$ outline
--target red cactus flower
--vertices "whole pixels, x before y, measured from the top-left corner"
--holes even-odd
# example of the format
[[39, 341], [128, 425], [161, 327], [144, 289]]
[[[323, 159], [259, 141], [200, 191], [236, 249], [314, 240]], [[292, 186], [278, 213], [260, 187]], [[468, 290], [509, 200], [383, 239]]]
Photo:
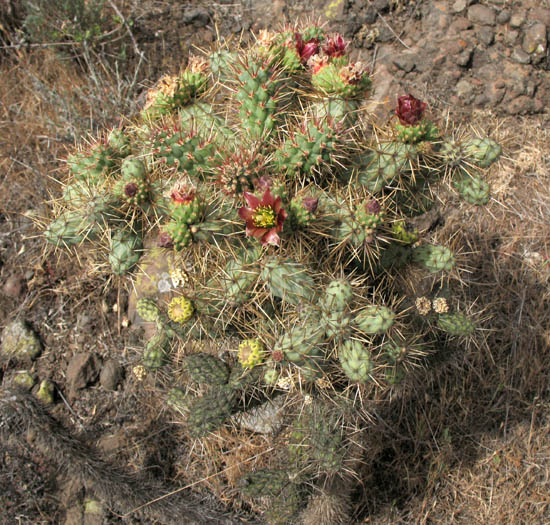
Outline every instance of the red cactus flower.
[[311, 39], [306, 42], [304, 42], [302, 37], [300, 33], [295, 33], [295, 42], [296, 50], [300, 58], [301, 62], [305, 65], [310, 58], [314, 55], [318, 54], [320, 50], [319, 41], [315, 38]]
[[330, 36], [327, 38], [326, 43], [323, 48], [324, 53], [329, 57], [334, 58], [344, 56], [348, 44], [340, 34], [335, 34], [334, 36]]
[[178, 182], [172, 188], [170, 192], [170, 197], [173, 203], [178, 204], [186, 204], [192, 202], [195, 197], [196, 193], [194, 188], [184, 183]]
[[415, 125], [422, 119], [424, 112], [427, 108], [427, 104], [417, 99], [413, 95], [410, 94], [404, 95], [398, 98], [398, 106], [396, 109], [396, 114], [402, 125]]
[[246, 221], [246, 235], [258, 238], [264, 246], [268, 244], [279, 245], [280, 241], [278, 234], [283, 229], [283, 224], [287, 216], [286, 210], [282, 209], [281, 197], [274, 198], [269, 189], [266, 189], [261, 200], [253, 194], [246, 192], [243, 194], [249, 207], [241, 207], [238, 212], [240, 217]]
[[322, 68], [326, 66], [329, 62], [327, 58], [319, 55], [314, 55], [316, 56], [311, 57], [308, 62], [308, 65], [311, 69], [312, 74], [315, 74], [319, 72]]

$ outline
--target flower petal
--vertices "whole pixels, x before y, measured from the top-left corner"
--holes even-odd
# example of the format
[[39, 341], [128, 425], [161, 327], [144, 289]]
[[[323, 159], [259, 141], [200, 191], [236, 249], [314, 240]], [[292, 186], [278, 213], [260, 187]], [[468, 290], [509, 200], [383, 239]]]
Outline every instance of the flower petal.
[[259, 206], [260, 204], [260, 199], [256, 196], [253, 194], [248, 192], [244, 192], [243, 195], [247, 202], [250, 208], [253, 210]]
[[263, 245], [269, 244], [279, 246], [280, 242], [280, 239], [275, 229], [271, 229], [262, 237], [261, 241]]
[[248, 221], [252, 219], [253, 214], [253, 210], [249, 208], [245, 207], [241, 207], [238, 211], [238, 214], [240, 218], [246, 221]]

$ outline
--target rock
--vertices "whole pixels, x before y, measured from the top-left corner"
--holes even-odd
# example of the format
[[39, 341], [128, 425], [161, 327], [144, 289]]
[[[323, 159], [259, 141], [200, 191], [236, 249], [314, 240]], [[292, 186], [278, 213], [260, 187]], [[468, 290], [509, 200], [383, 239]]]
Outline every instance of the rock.
[[504, 41], [507, 45], [511, 46], [515, 44], [516, 43], [519, 36], [519, 31], [514, 30], [510, 30], [505, 33], [504, 37]]
[[52, 382], [48, 380], [43, 380], [40, 385], [38, 392], [36, 393], [36, 397], [41, 401], [46, 404], [53, 404], [54, 400], [54, 386]]
[[510, 27], [515, 28], [520, 28], [523, 24], [526, 18], [526, 12], [523, 10], [519, 10], [514, 12], [511, 16], [509, 23]]
[[542, 7], [537, 7], [532, 9], [529, 15], [529, 19], [531, 20], [540, 22], [546, 25], [547, 27], [550, 26], [550, 10]]
[[468, 104], [472, 102], [474, 95], [475, 88], [469, 81], [465, 79], [461, 79], [457, 84], [455, 88], [456, 95], [465, 103]]
[[11, 298], [16, 299], [21, 295], [25, 286], [25, 280], [23, 276], [18, 274], [14, 274], [7, 278], [5, 283], [2, 289], [4, 294]]
[[547, 28], [542, 22], [534, 22], [525, 32], [522, 44], [522, 50], [531, 55], [531, 61], [535, 64], [541, 62], [546, 55], [547, 45]]
[[255, 432], [263, 434], [274, 434], [278, 432], [282, 426], [283, 422], [285, 396], [279, 396], [272, 401], [268, 401], [251, 410], [239, 413], [233, 416], [234, 421], [243, 428]]
[[526, 64], [530, 63], [532, 57], [521, 48], [517, 47], [513, 50], [511, 57], [515, 62], [522, 64]]
[[118, 361], [112, 359], [108, 359], [104, 364], [101, 370], [100, 377], [100, 384], [105, 390], [112, 391], [116, 390], [123, 377], [124, 370]]
[[389, 0], [374, 0], [373, 4], [374, 8], [380, 12], [384, 12], [389, 10], [390, 6], [390, 4]]
[[485, 25], [495, 25], [496, 21], [496, 13], [494, 9], [490, 7], [478, 4], [471, 6], [468, 10], [468, 18], [474, 23]]
[[34, 385], [36, 381], [35, 377], [30, 372], [26, 370], [16, 372], [12, 379], [13, 384], [26, 390], [31, 390]]
[[485, 26], [483, 26], [477, 31], [477, 35], [480, 41], [484, 43], [484, 44], [488, 46], [492, 44], [494, 40], [494, 36], [495, 36], [494, 30], [489, 27]]
[[13, 358], [21, 361], [30, 362], [37, 358], [41, 351], [41, 344], [38, 337], [31, 328], [29, 328], [25, 322], [21, 320], [15, 320], [8, 324], [4, 329], [2, 333], [2, 341], [0, 349], [0, 353], [9, 358]]
[[539, 112], [542, 108], [542, 102], [533, 100], [531, 97], [525, 96], [519, 96], [506, 105], [505, 108], [507, 112], [514, 115], [523, 114], [534, 113]]
[[455, 1], [452, 5], [452, 9], [454, 13], [459, 13], [465, 10], [468, 5], [468, 1], [466, 0], [455, 0]]
[[416, 64], [418, 61], [418, 55], [411, 53], [400, 53], [393, 57], [392, 62], [400, 69], [408, 73], [415, 69]]
[[183, 24], [193, 24], [193, 26], [198, 28], [206, 26], [210, 21], [210, 14], [207, 9], [201, 8], [194, 8], [188, 10], [184, 12], [183, 19]]
[[511, 15], [509, 11], [504, 9], [499, 12], [496, 20], [498, 24], [505, 24], [510, 21]]
[[76, 391], [84, 388], [88, 385], [96, 380], [99, 374], [100, 359], [94, 353], [80, 352], [73, 356], [66, 370], [66, 377], [69, 388], [70, 394], [73, 397]]
[[490, 105], [495, 106], [501, 102], [504, 96], [506, 91], [505, 86], [505, 82], [500, 79], [490, 83], [487, 87], [484, 93], [487, 100]]
[[386, 65], [381, 64], [377, 66], [374, 73], [376, 81], [373, 85], [373, 90], [365, 107], [365, 111], [375, 119], [381, 119], [385, 118], [389, 110], [394, 109], [395, 100], [390, 100], [390, 96], [401, 91], [401, 89], [394, 77], [389, 71]]
[[460, 16], [455, 18], [449, 27], [449, 35], [456, 34], [461, 34], [462, 32], [472, 28], [473, 25], [469, 19], [465, 17]]

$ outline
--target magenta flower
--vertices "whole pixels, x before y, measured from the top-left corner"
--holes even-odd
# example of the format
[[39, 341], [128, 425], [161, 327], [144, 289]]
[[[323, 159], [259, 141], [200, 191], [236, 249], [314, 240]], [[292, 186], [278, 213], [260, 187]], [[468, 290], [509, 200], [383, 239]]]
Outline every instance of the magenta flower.
[[310, 58], [314, 55], [318, 54], [320, 50], [319, 41], [315, 38], [311, 39], [306, 42], [303, 41], [301, 34], [295, 32], [295, 42], [296, 50], [300, 58], [301, 62], [305, 65]]
[[327, 37], [326, 43], [323, 48], [324, 53], [330, 58], [334, 58], [344, 56], [348, 44], [340, 34], [335, 34], [337, 35]]
[[404, 95], [398, 98], [398, 106], [396, 109], [396, 114], [402, 125], [415, 125], [422, 119], [424, 112], [427, 107], [427, 104], [417, 99], [413, 95], [410, 94]]
[[287, 216], [286, 212], [282, 207], [281, 197], [273, 197], [269, 189], [266, 189], [261, 200], [253, 194], [246, 192], [243, 194], [249, 207], [243, 207], [238, 210], [239, 216], [246, 221], [246, 235], [258, 238], [264, 247], [266, 244], [279, 245], [280, 241], [278, 233], [282, 231], [283, 224]]

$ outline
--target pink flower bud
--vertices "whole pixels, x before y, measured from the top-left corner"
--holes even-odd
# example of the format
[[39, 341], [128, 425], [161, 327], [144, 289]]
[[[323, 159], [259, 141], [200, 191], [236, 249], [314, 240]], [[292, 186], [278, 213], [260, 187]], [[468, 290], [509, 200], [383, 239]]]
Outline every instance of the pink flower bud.
[[422, 119], [424, 112], [427, 107], [426, 103], [421, 101], [410, 94], [398, 97], [398, 106], [396, 109], [396, 114], [402, 125], [415, 125]]
[[173, 240], [171, 236], [168, 232], [161, 232], [158, 238], [157, 243], [159, 247], [168, 248], [173, 248], [174, 244], [173, 245]]
[[138, 192], [138, 186], [135, 182], [131, 182], [131, 183], [126, 184], [124, 188], [124, 193], [127, 197], [131, 198], [135, 196]]

